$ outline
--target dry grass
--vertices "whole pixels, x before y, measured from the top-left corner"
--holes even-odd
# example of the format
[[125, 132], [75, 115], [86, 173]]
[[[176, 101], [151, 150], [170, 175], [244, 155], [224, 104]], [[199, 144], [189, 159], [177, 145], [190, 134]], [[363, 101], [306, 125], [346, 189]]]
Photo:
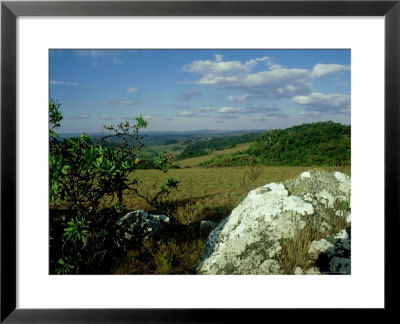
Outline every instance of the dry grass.
[[158, 242], [148, 241], [138, 248], [130, 250], [125, 258], [122, 259], [117, 263], [112, 271], [113, 274], [195, 274], [195, 268], [202, 256], [205, 243], [205, 238], [194, 238], [183, 241], [179, 241], [174, 238], [164, 242]]
[[[219, 221], [223, 217], [227, 215], [232, 209], [240, 203], [247, 194], [243, 189], [243, 179], [245, 175], [252, 172], [252, 167], [248, 166], [243, 167], [209, 168], [171, 169], [168, 173], [164, 173], [157, 170], [138, 170], [130, 176], [135, 177], [142, 181], [139, 190], [146, 196], [154, 195], [157, 191], [160, 185], [164, 184], [167, 179], [171, 177], [176, 179], [180, 182], [177, 190], [172, 191], [167, 200], [176, 205], [178, 209], [178, 214], [181, 223], [187, 223], [189, 216], [194, 220], [198, 221], [203, 219], [207, 219]], [[271, 182], [281, 182], [295, 177], [304, 171], [310, 170], [310, 167], [269, 167], [263, 166], [259, 177], [246, 185], [248, 190], [264, 185]], [[124, 199], [126, 204], [125, 208], [128, 210], [140, 209], [151, 210], [151, 206], [132, 192], [125, 194]], [[335, 168], [323, 168], [326, 170], [335, 170]], [[347, 174], [351, 171], [348, 167]], [[156, 187], [152, 186], [157, 183]]]
[[299, 267], [305, 270], [312, 266], [308, 257], [308, 250], [310, 245], [313, 240], [319, 240], [326, 236], [327, 232], [321, 232], [319, 221], [315, 218], [307, 215], [300, 218], [305, 222], [305, 226], [301, 228], [298, 221], [294, 221], [294, 217], [300, 217], [297, 215], [292, 215], [293, 219], [293, 237], [282, 241], [282, 249], [278, 261], [281, 266], [283, 274], [293, 274], [294, 270]]
[[[346, 218], [350, 210], [350, 195], [347, 199], [336, 201], [333, 207], [324, 207], [324, 217], [313, 216], [311, 217], [306, 215], [300, 218], [306, 223], [302, 229], [299, 225], [299, 222], [292, 221], [294, 233], [293, 237], [282, 241], [282, 249], [278, 260], [283, 270], [283, 274], [293, 274], [297, 266], [307, 271], [314, 263], [309, 259], [308, 250], [312, 241], [317, 240], [321, 240], [329, 235], [333, 236], [341, 231], [349, 228], [351, 224], [346, 221]], [[321, 226], [322, 218], [328, 224], [329, 228], [327, 229], [322, 229]], [[292, 217], [300, 217], [296, 215], [292, 215]]]

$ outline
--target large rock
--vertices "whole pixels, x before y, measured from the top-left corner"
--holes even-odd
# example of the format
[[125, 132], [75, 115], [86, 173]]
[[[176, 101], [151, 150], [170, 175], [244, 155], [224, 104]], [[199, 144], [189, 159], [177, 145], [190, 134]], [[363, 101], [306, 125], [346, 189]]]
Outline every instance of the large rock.
[[164, 215], [157, 215], [151, 214], [143, 210], [137, 210], [128, 213], [117, 220], [116, 226], [119, 226], [121, 232], [127, 241], [133, 240], [139, 242], [149, 237], [154, 238], [160, 238], [166, 226], [170, 225], [170, 218]]
[[[324, 233], [331, 229], [328, 217], [336, 215], [335, 211], [327, 213], [328, 208], [335, 208], [335, 201], [349, 199], [350, 185], [350, 177], [338, 172], [332, 173], [321, 171], [303, 172], [299, 177], [283, 184], [271, 183], [251, 191], [238, 207], [211, 232], [207, 240], [202, 261], [197, 267], [198, 272], [202, 274], [281, 274], [283, 270], [278, 261], [281, 253], [283, 242], [301, 231], [312, 218], [318, 220], [318, 230]], [[350, 253], [344, 252], [339, 255], [334, 254], [336, 244], [343, 246], [350, 243], [337, 238], [330, 241], [310, 242], [310, 262], [315, 263], [315, 267], [306, 269], [292, 269], [296, 274], [318, 274], [327, 270], [320, 271], [318, 264], [332, 263], [328, 270], [334, 268], [336, 272], [349, 273], [349, 263]], [[320, 254], [325, 254], [327, 258], [325, 263], [319, 260]]]

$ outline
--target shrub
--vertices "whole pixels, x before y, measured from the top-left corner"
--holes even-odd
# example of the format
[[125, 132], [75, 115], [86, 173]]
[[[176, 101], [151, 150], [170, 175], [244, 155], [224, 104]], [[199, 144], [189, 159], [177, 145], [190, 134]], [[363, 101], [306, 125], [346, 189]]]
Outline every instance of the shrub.
[[[148, 122], [140, 116], [136, 118], [133, 126], [129, 121], [115, 125], [104, 126], [108, 133], [95, 142], [85, 134], [75, 138], [70, 138], [60, 141], [59, 137], [55, 131], [60, 126], [63, 118], [59, 103], [51, 100], [49, 104], [50, 130], [49, 161], [49, 194], [50, 202], [68, 210], [68, 217], [65, 213], [51, 214], [50, 223], [51, 240], [50, 267], [51, 271], [58, 274], [77, 273], [92, 273], [107, 272], [107, 265], [124, 252], [125, 242], [116, 229], [116, 219], [121, 216], [124, 209], [123, 195], [125, 191], [132, 190], [139, 194], [138, 189], [141, 183], [136, 179], [130, 180], [129, 175], [136, 170], [140, 160], [138, 154], [143, 145], [139, 130], [147, 127]], [[145, 198], [152, 203], [158, 203], [161, 197], [169, 194], [171, 190], [177, 188], [178, 181], [170, 178], [151, 199]], [[158, 169], [167, 172], [170, 162], [167, 156], [159, 156], [154, 163]], [[113, 141], [117, 137], [119, 146], [114, 146]]]

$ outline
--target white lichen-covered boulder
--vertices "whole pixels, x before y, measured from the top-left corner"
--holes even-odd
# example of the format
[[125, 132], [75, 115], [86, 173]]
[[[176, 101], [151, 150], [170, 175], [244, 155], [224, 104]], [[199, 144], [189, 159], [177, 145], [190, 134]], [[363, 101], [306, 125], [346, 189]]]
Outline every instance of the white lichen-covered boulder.
[[[347, 199], [350, 189], [350, 178], [342, 173], [331, 173], [320, 171], [312, 171], [303, 173], [297, 178], [284, 184], [271, 183], [251, 191], [245, 199], [232, 211], [231, 215], [225, 219], [209, 234], [201, 263], [196, 267], [199, 274], [281, 274], [282, 270], [278, 261], [284, 240], [291, 238], [305, 227], [308, 217], [313, 217], [322, 209], [321, 205], [333, 205], [336, 199]], [[334, 247], [336, 243], [322, 242], [312, 243], [310, 249], [310, 261], [317, 260], [319, 255]], [[296, 274], [320, 274], [319, 269], [296, 269]], [[321, 223], [321, 231], [325, 231], [329, 225]], [[331, 255], [329, 262], [333, 260]]]
[[163, 230], [170, 224], [170, 218], [164, 215], [157, 215], [151, 214], [143, 210], [137, 210], [128, 213], [117, 220], [116, 224], [119, 228], [119, 230], [128, 241], [133, 240], [139, 242], [146, 238], [150, 237], [155, 238], [159, 238], [162, 234]]
[[291, 195], [295, 195], [304, 200], [312, 202], [315, 204], [320, 203], [329, 207], [333, 207], [336, 200], [350, 200], [351, 182], [350, 177], [340, 172], [312, 171], [303, 172], [300, 176], [285, 183], [285, 186]]

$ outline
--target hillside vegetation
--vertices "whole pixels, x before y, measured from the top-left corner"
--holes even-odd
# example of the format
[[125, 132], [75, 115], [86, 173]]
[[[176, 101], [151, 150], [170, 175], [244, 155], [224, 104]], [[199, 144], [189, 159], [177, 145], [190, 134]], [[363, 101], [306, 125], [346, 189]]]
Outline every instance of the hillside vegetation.
[[228, 155], [233, 154], [238, 152], [242, 152], [248, 149], [252, 143], [242, 143], [244, 144], [239, 144], [231, 148], [221, 149], [223, 150], [214, 151], [206, 155], [198, 156], [193, 158], [189, 158], [181, 160], [178, 160], [174, 162], [174, 166], [176, 166], [182, 168], [188, 168], [199, 167], [199, 163], [200, 164], [207, 161], [212, 159], [217, 156], [224, 155]]
[[237, 145], [240, 144], [253, 142], [257, 134], [255, 133], [249, 133], [251, 134], [236, 135], [232, 136], [218, 137], [214, 137], [208, 140], [198, 140], [185, 147], [181, 153], [175, 158], [179, 160], [197, 157], [207, 155], [213, 152], [229, 148], [233, 148]]
[[248, 150], [229, 155], [219, 156], [200, 164], [204, 166], [227, 166], [257, 164], [265, 165], [294, 166], [349, 166], [351, 155], [351, 127], [329, 121], [301, 125], [282, 130], [274, 130], [268, 131], [256, 137], [254, 142]]

